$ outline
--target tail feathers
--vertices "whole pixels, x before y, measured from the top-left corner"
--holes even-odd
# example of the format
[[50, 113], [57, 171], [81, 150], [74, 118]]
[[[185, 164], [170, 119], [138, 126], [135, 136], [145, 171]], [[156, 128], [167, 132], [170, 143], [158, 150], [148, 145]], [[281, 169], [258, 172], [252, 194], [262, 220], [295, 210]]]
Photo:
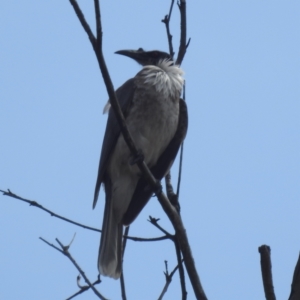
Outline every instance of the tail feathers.
[[106, 204], [104, 216], [100, 246], [99, 250], [98, 265], [99, 272], [103, 275], [117, 279], [120, 277], [122, 269], [122, 238], [123, 228], [122, 223], [117, 223], [114, 218], [113, 213], [108, 206], [111, 206]]

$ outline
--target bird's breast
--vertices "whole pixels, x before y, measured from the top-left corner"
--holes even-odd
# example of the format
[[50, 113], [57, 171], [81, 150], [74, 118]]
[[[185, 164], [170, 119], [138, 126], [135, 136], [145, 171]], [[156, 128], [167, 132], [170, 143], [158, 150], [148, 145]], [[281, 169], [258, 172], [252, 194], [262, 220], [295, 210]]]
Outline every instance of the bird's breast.
[[141, 87], [136, 89], [130, 111], [126, 120], [129, 130], [137, 147], [143, 151], [146, 163], [150, 166], [154, 165], [173, 137], [177, 129], [179, 112], [179, 97], [159, 93], [154, 86], [148, 85], [144, 85]]

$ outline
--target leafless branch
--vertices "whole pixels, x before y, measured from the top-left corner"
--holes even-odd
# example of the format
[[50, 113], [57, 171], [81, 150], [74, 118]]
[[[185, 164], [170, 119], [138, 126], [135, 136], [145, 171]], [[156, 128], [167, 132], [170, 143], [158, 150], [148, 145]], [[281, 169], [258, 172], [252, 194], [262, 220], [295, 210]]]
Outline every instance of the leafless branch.
[[40, 237], [40, 239], [50, 246], [52, 247], [64, 255], [69, 258], [69, 259], [73, 264], [79, 272], [84, 279], [85, 281], [88, 285], [93, 291], [98, 298], [102, 300], [107, 300], [104, 296], [100, 294], [100, 293], [94, 286], [87, 277], [83, 271], [72, 256], [69, 251], [69, 249], [70, 245], [65, 246], [56, 238], [57, 243], [60, 245], [61, 249], [60, 249], [47, 241], [44, 239]]
[[144, 238], [134, 237], [128, 236], [124, 236], [124, 238], [134, 241], [143, 242], [148, 242], [161, 241], [163, 240], [170, 239], [167, 235], [155, 238]]
[[[207, 299], [201, 285], [200, 280], [195, 267], [195, 263], [193, 258], [184, 226], [179, 215], [174, 207], [170, 203], [166, 196], [162, 191], [160, 182], [157, 181], [152, 174], [144, 161], [138, 160], [137, 164], [143, 175], [155, 193], [163, 209], [168, 216], [178, 236], [179, 245], [183, 255], [187, 271], [197, 299], [201, 300]], [[115, 93], [113, 85], [110, 78], [102, 52], [102, 34], [97, 36], [96, 51], [95, 51], [101, 71], [109, 97], [111, 105], [114, 111], [125, 141], [133, 156], [134, 157], [139, 157], [139, 153], [126, 126], [126, 123]], [[97, 33], [101, 27], [101, 17], [99, 12], [99, 28], [97, 28]], [[185, 0], [180, 2], [184, 4], [180, 6], [184, 6], [181, 10], [185, 12]], [[83, 14], [76, 13], [78, 18], [82, 18]], [[181, 41], [183, 36], [186, 36], [186, 33], [182, 34]], [[69, 1], [73, 2], [76, 0], [71, 0]], [[183, 56], [179, 62], [183, 60]], [[185, 21], [186, 17], [184, 17]]]
[[[79, 274], [77, 277], [77, 283], [80, 289], [80, 290], [71, 296], [66, 299], [66, 300], [70, 300], [83, 293], [89, 289], [90, 289], [90, 287], [86, 285], [85, 286], [81, 286], [80, 283], [80, 278], [81, 278]], [[93, 286], [97, 284], [100, 284], [101, 283], [100, 276], [99, 274], [97, 280], [93, 283], [92, 284]]]
[[181, 30], [180, 43], [176, 64], [181, 65], [182, 62], [187, 48], [190, 42], [190, 38], [187, 44], [186, 42], [187, 32], [186, 12], [186, 0], [180, 0], [178, 3], [179, 11], [180, 9], [181, 23]]
[[75, 225], [83, 228], [86, 229], [98, 232], [101, 232], [101, 230], [76, 222], [70, 219], [69, 219], [57, 214], [50, 210], [42, 206], [42, 205], [35, 201], [26, 199], [17, 195], [13, 193], [8, 189], [7, 191], [0, 190], [3, 194], [3, 195], [11, 197], [22, 201], [27, 203], [31, 206], [36, 207], [48, 213], [53, 217], [55, 217], [62, 220]]
[[300, 255], [299, 255], [297, 263], [294, 271], [293, 278], [291, 286], [291, 292], [288, 300], [299, 300], [300, 298]]
[[181, 258], [181, 254], [179, 244], [176, 237], [175, 236], [174, 242], [176, 253], [176, 254], [178, 265], [177, 265], [179, 269], [179, 275], [181, 287], [182, 295], [182, 300], [186, 300], [187, 298], [187, 293], [185, 281], [185, 277], [183, 265], [182, 263], [183, 259]]
[[172, 280], [173, 275], [174, 275], [178, 268], [178, 265], [174, 268], [172, 272], [169, 275], [167, 261], [165, 261], [165, 265], [166, 271], [164, 272], [166, 280], [166, 282], [162, 291], [158, 299], [158, 300], [162, 300], [163, 298], [163, 297], [167, 291], [168, 288]]
[[173, 187], [171, 181], [171, 172], [169, 171], [165, 177], [166, 190], [168, 198], [173, 206], [175, 207], [178, 213], [180, 213], [180, 205], [179, 203], [177, 194], [174, 193]]
[[163, 228], [158, 224], [159, 219], [151, 217], [152, 216], [149, 216], [149, 220], [148, 221], [157, 228], [161, 231], [167, 236], [168, 236], [169, 239], [174, 240], [174, 235], [171, 234]]
[[272, 276], [271, 254], [271, 250], [269, 246], [265, 245], [261, 245], [258, 249], [261, 259], [261, 269], [264, 288], [264, 289], [266, 300], [276, 300], [276, 297], [274, 291]]
[[[125, 283], [124, 274], [124, 270], [122, 267], [122, 271], [120, 279], [121, 291], [121, 295], [123, 300], [125, 300], [127, 299], [126, 294]], [[129, 232], [130, 226], [127, 226], [124, 233], [123, 237], [123, 241], [122, 258], [122, 265], [123, 265], [125, 249], [126, 249], [127, 240], [126, 236], [127, 237]]]
[[81, 24], [87, 34], [92, 45], [95, 50], [96, 46], [96, 39], [89, 26], [85, 19], [85, 18], [76, 0], [70, 0], [71, 5], [72, 5], [77, 16], [80, 21]]
[[172, 12], [174, 3], [174, 0], [171, 0], [171, 3], [169, 13], [168, 15], [165, 15], [164, 19], [161, 21], [165, 24], [166, 28], [168, 41], [169, 49], [169, 53], [173, 60], [174, 53], [173, 48], [172, 40], [172, 36], [170, 32], [170, 25], [169, 27]]

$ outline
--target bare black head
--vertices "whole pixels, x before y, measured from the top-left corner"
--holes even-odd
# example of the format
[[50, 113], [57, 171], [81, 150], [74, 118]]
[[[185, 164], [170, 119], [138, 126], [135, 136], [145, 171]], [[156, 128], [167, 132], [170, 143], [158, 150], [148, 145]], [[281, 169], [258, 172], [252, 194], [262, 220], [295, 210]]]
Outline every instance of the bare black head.
[[150, 65], [157, 65], [159, 61], [164, 60], [172, 60], [171, 56], [168, 53], [156, 50], [150, 51], [145, 51], [141, 48], [137, 49], [139, 50], [122, 50], [114, 52], [117, 54], [120, 54], [131, 58], [143, 66]]

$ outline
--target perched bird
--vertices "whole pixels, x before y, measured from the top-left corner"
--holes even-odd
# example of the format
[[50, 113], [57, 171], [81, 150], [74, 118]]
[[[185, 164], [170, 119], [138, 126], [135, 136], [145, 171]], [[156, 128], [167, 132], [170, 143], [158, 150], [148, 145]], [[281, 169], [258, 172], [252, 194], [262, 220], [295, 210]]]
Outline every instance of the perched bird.
[[[143, 66], [142, 70], [116, 90], [116, 94], [127, 124], [128, 129], [136, 146], [141, 152], [146, 163], [157, 180], [161, 180], [169, 170], [177, 154], [179, 148], [186, 134], [188, 121], [186, 104], [180, 97], [184, 82], [183, 73], [179, 66], [175, 65], [169, 54], [159, 51], [145, 51], [141, 48], [137, 50], [122, 50], [115, 53], [130, 57]], [[106, 196], [101, 238], [99, 251], [98, 264], [99, 272], [103, 275], [118, 279], [122, 270], [122, 241], [123, 227], [132, 223], [151, 197], [154, 192], [142, 175], [137, 165], [133, 163], [132, 156], [122, 134], [114, 112], [110, 107], [109, 100], [104, 109], [105, 112], [109, 110], [109, 114], [102, 148], [94, 197], [93, 208], [96, 204], [101, 186], [103, 182]]]

